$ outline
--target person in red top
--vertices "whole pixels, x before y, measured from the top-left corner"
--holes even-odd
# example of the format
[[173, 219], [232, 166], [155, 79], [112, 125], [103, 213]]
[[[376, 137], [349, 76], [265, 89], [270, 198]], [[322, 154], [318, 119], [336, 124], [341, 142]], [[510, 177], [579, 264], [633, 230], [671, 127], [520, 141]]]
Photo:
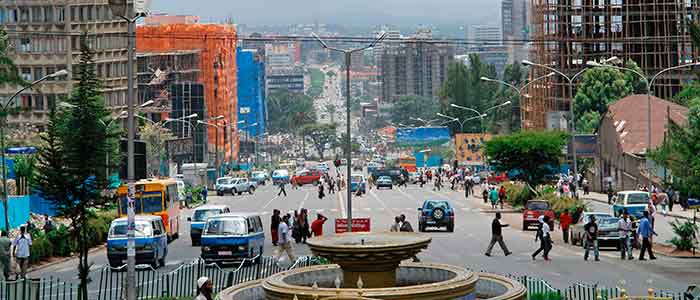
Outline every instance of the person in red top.
[[569, 232], [569, 228], [572, 222], [572, 217], [569, 213], [569, 212], [565, 210], [559, 217], [560, 225], [562, 231], [564, 243], [568, 243]]
[[326, 221], [327, 221], [327, 217], [324, 216], [320, 214], [317, 214], [317, 219], [312, 222], [311, 225], [311, 230], [314, 236], [321, 236], [323, 233], [323, 226]]

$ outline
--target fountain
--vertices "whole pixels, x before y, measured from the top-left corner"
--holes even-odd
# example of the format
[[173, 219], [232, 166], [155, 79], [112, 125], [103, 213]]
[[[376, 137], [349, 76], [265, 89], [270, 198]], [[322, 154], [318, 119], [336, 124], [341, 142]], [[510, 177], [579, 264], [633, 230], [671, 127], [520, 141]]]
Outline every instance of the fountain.
[[328, 259], [335, 264], [314, 266], [290, 270], [276, 274], [262, 280], [254, 281], [235, 286], [221, 292], [217, 298], [224, 300], [269, 300], [378, 299], [409, 300], [468, 300], [483, 299], [506, 300], [525, 300], [525, 288], [515, 280], [492, 274], [476, 273], [460, 267], [440, 264], [420, 263], [401, 263], [427, 248], [432, 239], [427, 235], [414, 233], [386, 233], [348, 233], [311, 239], [306, 242], [314, 254]]

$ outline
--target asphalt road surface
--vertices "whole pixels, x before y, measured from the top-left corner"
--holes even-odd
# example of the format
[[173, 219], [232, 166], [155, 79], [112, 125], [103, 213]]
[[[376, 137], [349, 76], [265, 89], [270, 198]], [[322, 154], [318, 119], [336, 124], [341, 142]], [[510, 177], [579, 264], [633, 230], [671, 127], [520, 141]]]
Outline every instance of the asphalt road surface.
[[[534, 231], [523, 232], [520, 228], [504, 228], [504, 238], [513, 255], [505, 257], [496, 245], [491, 258], [483, 255], [490, 238], [490, 223], [494, 215], [482, 211], [483, 205], [477, 198], [465, 199], [462, 191], [452, 191], [448, 189], [433, 192], [431, 184], [421, 188], [416, 185], [410, 185], [406, 188], [397, 188], [382, 190], [371, 189], [365, 196], [353, 197], [353, 217], [371, 217], [371, 231], [387, 231], [396, 215], [405, 214], [409, 222], [417, 229], [417, 208], [426, 199], [448, 199], [456, 209], [455, 232], [449, 233], [441, 230], [429, 232], [433, 239], [428, 249], [418, 256], [425, 262], [444, 263], [503, 274], [532, 275], [549, 281], [554, 287], [563, 288], [578, 282], [595, 283], [609, 287], [619, 286], [623, 278], [627, 290], [641, 293], [651, 284], [654, 288], [678, 291], [684, 290], [690, 283], [698, 283], [700, 261], [665, 257], [659, 255], [657, 261], [620, 261], [618, 252], [611, 250], [602, 250], [600, 262], [584, 261], [582, 248], [556, 243], [551, 253], [552, 260], [547, 262], [539, 258], [534, 262], [530, 255], [538, 246], [534, 241]], [[284, 212], [308, 208], [310, 222], [319, 212], [331, 219], [324, 225], [324, 234], [334, 234], [334, 219], [346, 216], [344, 193], [329, 194], [323, 199], [318, 198], [317, 189], [310, 185], [297, 189], [287, 188], [288, 197], [277, 197], [277, 187], [268, 185], [258, 189], [254, 195], [209, 197], [210, 203], [229, 205], [233, 211], [262, 213], [266, 231], [265, 255], [272, 255], [274, 250], [270, 242], [269, 223], [272, 210], [279, 209]], [[167, 264], [160, 271], [172, 270], [183, 263], [196, 259], [200, 252], [199, 247], [191, 247], [188, 226], [183, 226], [180, 238], [170, 244]], [[66, 281], [76, 281], [76, 259], [40, 270], [29, 275], [34, 277], [52, 275]], [[96, 269], [107, 265], [106, 250], [102, 250], [89, 256]], [[519, 227], [520, 214], [504, 214], [504, 221]], [[310, 255], [307, 246], [300, 244], [293, 249], [297, 255]], [[183, 221], [191, 215], [191, 210], [184, 210], [182, 214]], [[664, 232], [659, 238], [665, 240], [672, 238]], [[561, 235], [561, 231], [554, 231], [553, 236]], [[594, 209], [606, 209], [604, 204]]]

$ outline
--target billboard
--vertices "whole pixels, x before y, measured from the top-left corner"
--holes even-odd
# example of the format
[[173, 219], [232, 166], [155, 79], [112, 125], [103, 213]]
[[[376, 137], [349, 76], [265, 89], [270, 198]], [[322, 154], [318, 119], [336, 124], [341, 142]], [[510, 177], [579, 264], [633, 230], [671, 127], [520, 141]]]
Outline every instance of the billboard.
[[420, 147], [440, 145], [444, 144], [450, 141], [451, 138], [449, 129], [446, 127], [419, 127], [417, 128], [397, 128], [396, 135], [396, 143], [400, 146], [409, 146]]
[[[370, 218], [352, 218], [352, 232], [370, 232], [370, 225], [371, 221]], [[345, 233], [347, 232], [347, 219], [343, 218], [335, 219], [335, 230], [336, 234]]]
[[459, 163], [469, 165], [482, 165], [484, 162], [483, 152], [484, 142], [488, 141], [492, 138], [492, 134], [469, 133], [455, 134], [455, 158]]
[[577, 134], [575, 137], [575, 146], [576, 153], [578, 157], [595, 157], [597, 153], [597, 135], [591, 134]]

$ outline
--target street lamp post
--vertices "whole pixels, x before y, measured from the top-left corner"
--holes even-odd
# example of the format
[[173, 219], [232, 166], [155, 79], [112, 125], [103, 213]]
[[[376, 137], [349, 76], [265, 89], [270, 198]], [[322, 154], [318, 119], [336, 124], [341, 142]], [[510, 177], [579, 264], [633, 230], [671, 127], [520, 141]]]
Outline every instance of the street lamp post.
[[25, 91], [46, 80], [57, 77], [68, 75], [68, 71], [64, 70], [59, 70], [59, 71], [45, 76], [20, 89], [11, 96], [4, 105], [0, 102], [0, 145], [2, 165], [3, 195], [3, 204], [5, 211], [5, 216], [4, 220], [5, 224], [5, 231], [8, 232], [10, 228], [9, 223], [8, 199], [9, 200], [7, 184], [7, 172], [5, 152], [5, 134], [4, 130], [6, 126], [6, 118], [8, 113], [8, 109], [10, 105], [18, 95]]
[[409, 117], [410, 120], [421, 122], [423, 123], [423, 126], [429, 126], [434, 122], [438, 121], [438, 119], [426, 120], [419, 118]]
[[441, 124], [442, 125], [447, 124], [453, 122], [459, 123], [462, 133], [464, 130], [463, 126], [467, 123], [466, 122], [474, 119], [478, 119], [482, 120], [483, 118], [487, 117], [487, 114], [484, 114], [472, 117], [465, 119], [462, 121], [458, 118], [446, 115], [439, 113], [436, 114], [439, 116], [447, 119], [450, 120]]
[[[617, 69], [623, 71], [628, 71], [635, 74], [645, 81], [645, 85], [647, 90], [647, 115], [648, 119], [647, 128], [647, 146], [646, 153], [652, 149], [652, 124], [651, 126], [652, 116], [651, 102], [652, 92], [652, 87], [658, 77], [664, 73], [674, 70], [696, 66], [700, 66], [700, 62], [684, 64], [664, 69], [651, 76], [651, 79], [643, 74], [633, 69], [625, 67], [607, 64], [608, 63], [607, 62], [620, 60], [616, 57], [613, 57], [605, 61], [606, 63], [601, 63], [593, 61], [588, 61], [586, 65], [593, 67], [603, 67]], [[651, 180], [651, 174], [649, 174], [650, 178]]]
[[[556, 75], [556, 73], [552, 72], [546, 75], [538, 77], [528, 82], [519, 88], [514, 85], [504, 81], [503, 80], [493, 79], [486, 77], [481, 77], [481, 81], [493, 82], [498, 83], [512, 89], [517, 93], [519, 97], [523, 95], [523, 91], [532, 84], [540, 80], [551, 77]], [[520, 112], [520, 116], [521, 128], [523, 127], [522, 124], [523, 120], [522, 115], [522, 108], [519, 107]], [[528, 97], [527, 95], [524, 96]]]
[[[387, 33], [382, 34], [380, 37], [368, 45], [363, 47], [352, 49], [341, 49], [330, 47], [314, 33], [313, 34], [314, 38], [327, 50], [339, 52], [343, 53], [345, 57], [346, 79], [346, 132], [347, 138], [346, 145], [347, 149], [346, 154], [346, 159], [349, 165], [352, 160], [351, 135], [351, 123], [350, 118], [351, 106], [350, 79], [351, 55], [356, 52], [362, 51], [373, 47], [387, 36]], [[352, 232], [352, 198], [351, 183], [352, 185], [351, 173], [352, 169], [346, 165], [347, 175], [347, 231]]]
[[193, 144], [192, 151], [192, 161], [194, 165], [195, 169], [195, 177], [199, 176], [198, 169], [198, 165], [196, 159], [196, 127], [189, 121], [186, 120], [198, 117], [198, 113], [193, 113], [193, 114], [174, 119], [166, 118], [161, 126], [165, 127], [168, 123], [175, 122], [180, 122], [188, 125], [189, 130], [192, 140]]
[[[218, 179], [220, 170], [219, 153], [219, 130], [222, 126], [219, 125], [214, 123], [210, 123], [199, 120], [197, 120], [197, 124], [205, 125], [207, 126], [214, 127], [215, 129], [215, 163], [214, 163], [216, 171], [216, 176]], [[210, 118], [210, 120], [215, 121], [217, 121], [224, 118], [223, 114], [218, 116]], [[207, 162], [208, 164], [208, 160], [207, 158]]]
[[[483, 113], [475, 109], [458, 105], [456, 104], [451, 104], [451, 107], [458, 108], [463, 110], [467, 110], [476, 113], [478, 118], [480, 119], [480, 132], [483, 133], [484, 131], [483, 121], [484, 119], [487, 115], [486, 113], [492, 110], [511, 104], [511, 101], [507, 101], [505, 102], [489, 108], [485, 110], [484, 111]], [[455, 118], [453, 117], [447, 116], [440, 114], [438, 114], [444, 117], [451, 118]]]

